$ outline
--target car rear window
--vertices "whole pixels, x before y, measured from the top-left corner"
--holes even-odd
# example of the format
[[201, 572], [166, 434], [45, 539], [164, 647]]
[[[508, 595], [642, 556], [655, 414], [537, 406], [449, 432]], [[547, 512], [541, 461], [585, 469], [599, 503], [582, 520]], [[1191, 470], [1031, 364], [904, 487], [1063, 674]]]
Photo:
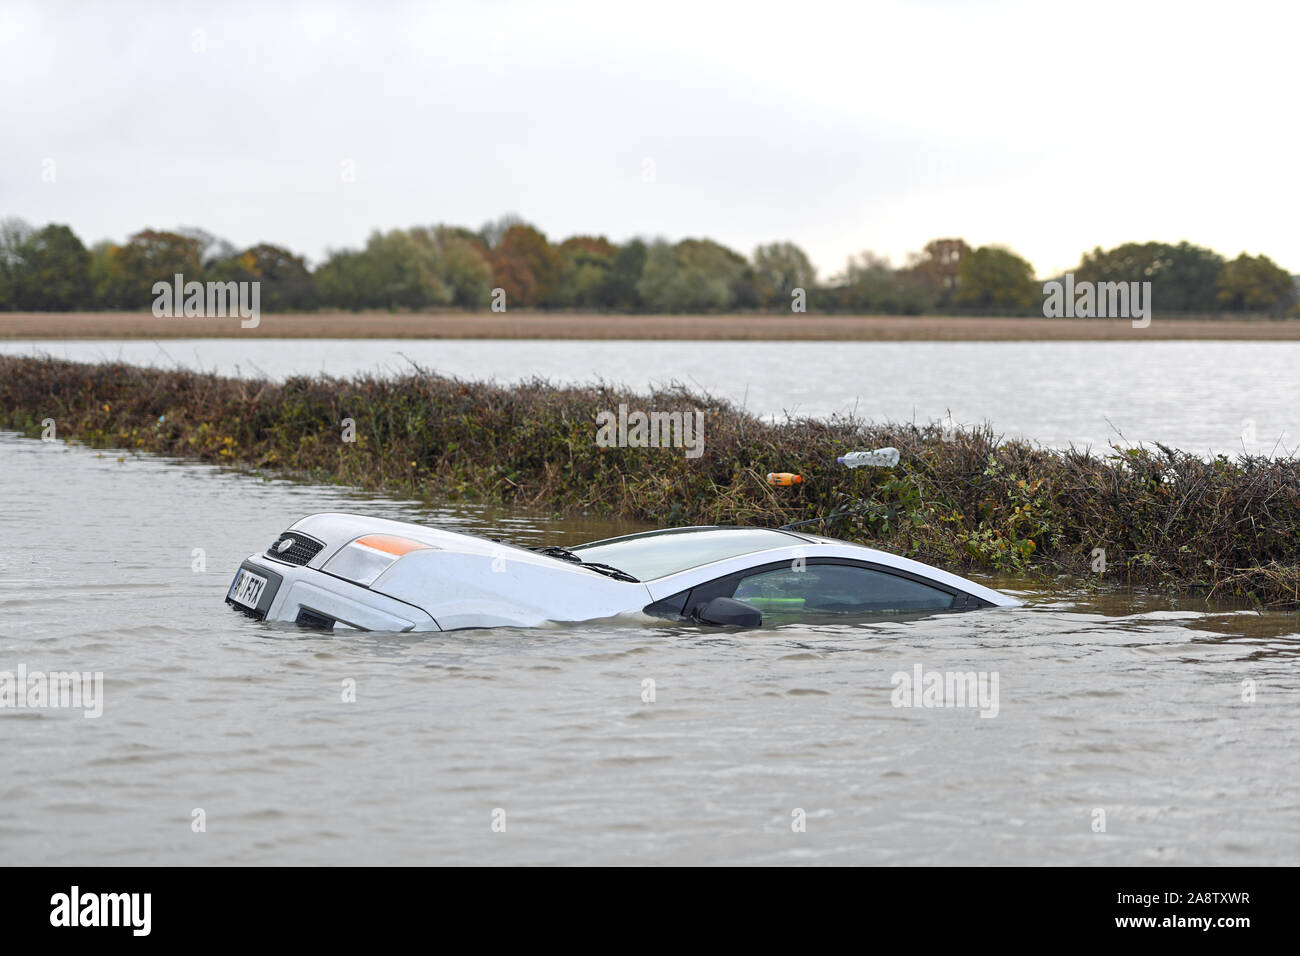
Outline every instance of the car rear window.
[[643, 581], [650, 580], [718, 561], [746, 554], [806, 542], [803, 538], [776, 530], [744, 528], [720, 528], [716, 529], [679, 529], [653, 532], [591, 543], [574, 548], [583, 561], [603, 563], [620, 569]]

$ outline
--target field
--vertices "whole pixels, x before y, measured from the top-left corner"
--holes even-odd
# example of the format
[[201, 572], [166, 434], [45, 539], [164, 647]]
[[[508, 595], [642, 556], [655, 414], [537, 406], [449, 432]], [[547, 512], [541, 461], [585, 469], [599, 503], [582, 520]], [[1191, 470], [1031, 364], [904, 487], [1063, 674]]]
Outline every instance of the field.
[[1091, 340], [1300, 340], [1300, 320], [1188, 318], [1154, 318], [1148, 328], [1135, 329], [1128, 320], [929, 316], [774, 315], [768, 314], [697, 315], [624, 315], [520, 311], [502, 314], [486, 312], [266, 314], [255, 329], [242, 329], [238, 318], [158, 318], [149, 313], [0, 313], [0, 339], [144, 339], [250, 337], [287, 338], [430, 338], [646, 340], [1042, 341]]

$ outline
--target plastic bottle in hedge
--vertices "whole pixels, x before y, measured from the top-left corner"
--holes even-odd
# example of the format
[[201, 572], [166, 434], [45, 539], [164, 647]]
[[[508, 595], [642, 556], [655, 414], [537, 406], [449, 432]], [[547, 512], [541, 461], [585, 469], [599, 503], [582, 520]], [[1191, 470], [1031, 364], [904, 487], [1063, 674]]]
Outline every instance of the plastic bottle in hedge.
[[898, 449], [891, 447], [885, 447], [871, 451], [855, 451], [836, 458], [838, 463], [850, 468], [869, 466], [874, 467], [892, 467], [898, 464], [900, 456]]

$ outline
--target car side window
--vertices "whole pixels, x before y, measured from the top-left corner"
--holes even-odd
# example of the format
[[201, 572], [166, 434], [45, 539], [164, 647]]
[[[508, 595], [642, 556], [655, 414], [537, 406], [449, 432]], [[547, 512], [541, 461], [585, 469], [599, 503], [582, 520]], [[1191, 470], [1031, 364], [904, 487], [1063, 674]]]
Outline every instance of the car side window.
[[953, 606], [955, 595], [909, 578], [861, 566], [833, 564], [809, 564], [801, 568], [787, 566], [774, 570], [758, 572], [742, 578], [732, 596], [759, 609], [767, 616], [786, 618], [843, 614], [919, 613], [946, 610]]

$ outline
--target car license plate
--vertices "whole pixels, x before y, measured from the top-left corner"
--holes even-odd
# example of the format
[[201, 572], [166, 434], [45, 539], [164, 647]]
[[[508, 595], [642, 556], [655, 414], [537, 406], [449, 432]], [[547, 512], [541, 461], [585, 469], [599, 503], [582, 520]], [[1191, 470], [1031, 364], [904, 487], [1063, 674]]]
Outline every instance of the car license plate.
[[256, 610], [260, 599], [268, 583], [266, 578], [241, 568], [238, 572], [228, 594], [229, 599], [251, 610]]

